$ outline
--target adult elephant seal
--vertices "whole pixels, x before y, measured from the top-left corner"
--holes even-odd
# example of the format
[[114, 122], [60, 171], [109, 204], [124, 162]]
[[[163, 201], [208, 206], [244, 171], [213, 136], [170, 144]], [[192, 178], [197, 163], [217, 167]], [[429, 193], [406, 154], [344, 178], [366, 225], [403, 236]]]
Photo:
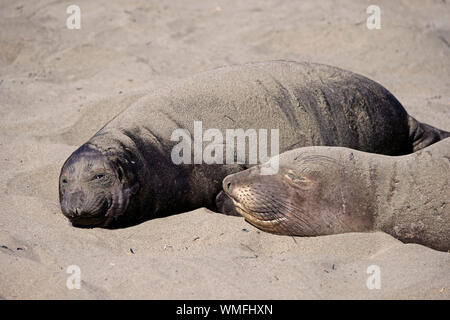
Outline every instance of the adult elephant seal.
[[[225, 135], [225, 129], [279, 129], [279, 153], [297, 147], [316, 145], [344, 146], [366, 151], [391, 155], [407, 154], [441, 139], [446, 133], [430, 126], [420, 123], [408, 115], [399, 102], [382, 86], [362, 76], [330, 66], [315, 64], [278, 61], [227, 67], [199, 74], [185, 80], [175, 82], [142, 98], [117, 116], [72, 154], [63, 165], [60, 176], [60, 201], [62, 212], [76, 226], [95, 226], [112, 227], [129, 225], [150, 218], [194, 209], [202, 206], [215, 209], [215, 197], [220, 191], [223, 178], [231, 173], [247, 169], [248, 159], [248, 149], [241, 164], [174, 164], [171, 155], [174, 146], [181, 141], [171, 140], [174, 130], [182, 128], [193, 134], [194, 121], [202, 121], [203, 129], [216, 128]], [[202, 151], [209, 143], [204, 142]]]
[[438, 250], [450, 251], [450, 137], [416, 153], [408, 155], [396, 157], [367, 153], [341, 147], [310, 147], [300, 148], [285, 152], [279, 156], [279, 173], [272, 175], [260, 175], [262, 164], [226, 177], [223, 182], [224, 191], [232, 198], [238, 212], [251, 224], [267, 232], [286, 235], [311, 236], [327, 235], [348, 232], [359, 232], [380, 230], [390, 234], [404, 242], [412, 242], [422, 244]]

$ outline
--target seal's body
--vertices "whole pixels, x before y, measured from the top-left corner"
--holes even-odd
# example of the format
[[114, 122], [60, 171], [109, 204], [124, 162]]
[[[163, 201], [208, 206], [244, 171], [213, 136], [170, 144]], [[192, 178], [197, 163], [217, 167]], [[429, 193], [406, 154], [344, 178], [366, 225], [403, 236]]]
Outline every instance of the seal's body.
[[[179, 81], [144, 97], [117, 116], [70, 156], [62, 168], [60, 178], [60, 200], [62, 211], [75, 225], [92, 226], [111, 226], [132, 223], [145, 219], [189, 210], [203, 206], [215, 209], [214, 198], [221, 189], [222, 179], [229, 174], [246, 169], [248, 164], [248, 150], [243, 164], [174, 164], [171, 157], [172, 148], [179, 142], [170, 140], [175, 129], [185, 128], [193, 136], [194, 121], [201, 121], [203, 129], [215, 128], [224, 133], [226, 129], [279, 129], [279, 153], [298, 147], [317, 145], [344, 146], [365, 151], [390, 155], [407, 154], [441, 139], [445, 132], [418, 122], [409, 116], [399, 102], [382, 86], [362, 76], [330, 66], [315, 64], [278, 61], [220, 68]], [[90, 201], [102, 206], [103, 210], [98, 210], [91, 202], [89, 210], [82, 207], [87, 198], [86, 193], [98, 194], [101, 199], [94, 197]], [[90, 167], [96, 167], [101, 163], [110, 163], [105, 165], [106, 175], [91, 171]], [[112, 184], [104, 184], [103, 179], [110, 179]], [[98, 154], [99, 162], [94, 161], [94, 154]], [[78, 173], [80, 169], [85, 173], [82, 178]]]
[[396, 157], [367, 153], [341, 147], [310, 147], [300, 148], [285, 152], [279, 156], [279, 173], [272, 175], [260, 175], [261, 165], [227, 176], [223, 182], [224, 191], [232, 198], [238, 212], [245, 217], [248, 222], [265, 231], [284, 235], [315, 236], [351, 232], [358, 232], [380, 230], [388, 233], [404, 242], [412, 242], [426, 245], [439, 250], [450, 250], [450, 137], [413, 154]]

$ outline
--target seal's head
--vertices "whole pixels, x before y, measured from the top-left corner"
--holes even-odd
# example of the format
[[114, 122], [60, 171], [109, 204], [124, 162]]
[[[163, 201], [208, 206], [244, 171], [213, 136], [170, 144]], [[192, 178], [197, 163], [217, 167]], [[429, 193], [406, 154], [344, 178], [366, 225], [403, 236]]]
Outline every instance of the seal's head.
[[120, 216], [124, 214], [129, 205], [132, 195], [136, 193], [138, 188], [138, 184], [131, 184], [119, 162], [107, 157], [90, 145], [85, 144], [73, 153], [64, 164], [61, 170], [59, 181], [59, 193], [61, 210], [66, 217], [71, 221], [74, 226], [81, 227], [107, 227]]
[[250, 223], [260, 229], [272, 233], [290, 235], [313, 236], [355, 231], [369, 230], [372, 223], [370, 217], [365, 213], [370, 210], [366, 206], [369, 202], [367, 198], [371, 194], [362, 190], [358, 179], [335, 158], [313, 153], [311, 148], [302, 148], [282, 154], [280, 158], [280, 165], [277, 174], [262, 175], [261, 170], [267, 163], [227, 176], [223, 181], [223, 188], [226, 193], [233, 201], [237, 211]]

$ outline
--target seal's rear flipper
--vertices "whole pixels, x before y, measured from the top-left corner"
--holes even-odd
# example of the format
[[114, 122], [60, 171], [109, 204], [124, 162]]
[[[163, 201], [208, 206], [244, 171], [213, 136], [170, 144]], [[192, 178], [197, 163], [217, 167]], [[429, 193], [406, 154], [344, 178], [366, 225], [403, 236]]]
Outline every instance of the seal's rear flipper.
[[420, 122], [413, 118], [414, 117], [409, 116], [408, 120], [409, 128], [409, 135], [413, 148], [413, 152], [420, 150], [432, 144], [448, 137], [450, 137], [450, 132], [444, 131], [427, 124]]

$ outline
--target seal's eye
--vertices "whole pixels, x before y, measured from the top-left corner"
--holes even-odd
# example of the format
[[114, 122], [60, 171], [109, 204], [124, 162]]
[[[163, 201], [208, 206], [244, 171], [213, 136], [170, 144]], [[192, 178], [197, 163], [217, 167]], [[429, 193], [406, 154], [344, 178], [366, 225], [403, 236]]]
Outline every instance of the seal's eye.
[[290, 171], [285, 174], [285, 175], [288, 179], [295, 183], [307, 184], [311, 181], [309, 179], [303, 176], [297, 174], [291, 171]]
[[288, 172], [285, 174], [287, 178], [293, 181], [296, 181], [301, 179], [302, 178], [297, 175], [291, 172]]
[[67, 183], [67, 179], [65, 178], [63, 179], [62, 180], [62, 184], [66, 184]]
[[100, 172], [102, 173], [97, 173], [92, 176], [90, 180], [93, 184], [99, 186], [99, 185], [103, 186], [107, 186], [111, 185], [114, 181], [113, 176], [108, 172]]

